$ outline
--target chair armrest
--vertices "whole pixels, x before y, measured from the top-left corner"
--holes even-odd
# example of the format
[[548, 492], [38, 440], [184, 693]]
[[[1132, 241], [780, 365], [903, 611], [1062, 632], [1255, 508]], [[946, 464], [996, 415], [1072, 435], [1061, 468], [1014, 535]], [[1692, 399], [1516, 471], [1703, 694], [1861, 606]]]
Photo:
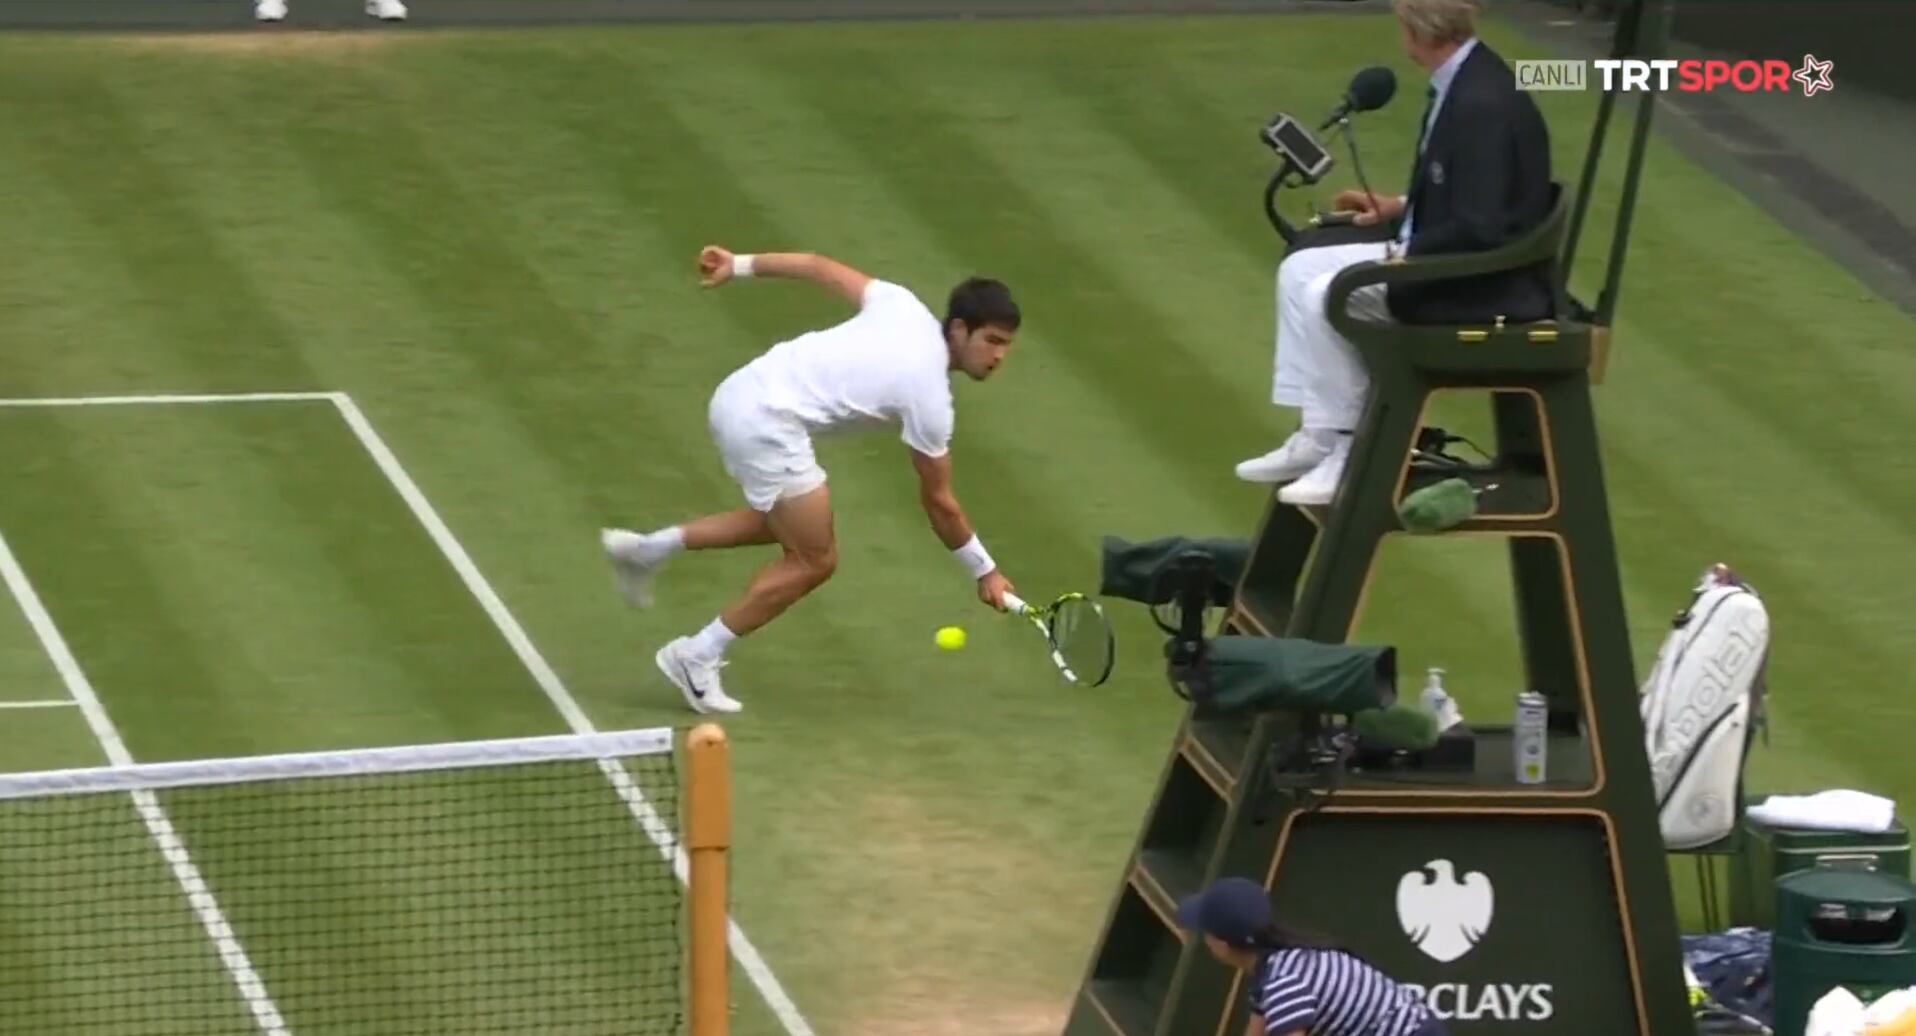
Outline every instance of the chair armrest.
[[[1326, 310], [1329, 321], [1341, 332], [1350, 337], [1355, 327], [1375, 326], [1375, 322], [1355, 320], [1347, 312], [1348, 299], [1357, 289], [1376, 284], [1403, 284], [1444, 280], [1519, 269], [1536, 263], [1548, 261], [1555, 253], [1551, 250], [1526, 247], [1490, 252], [1455, 254], [1407, 259], [1400, 258], [1356, 263], [1343, 269], [1334, 277], [1327, 291]], [[1526, 255], [1534, 250], [1540, 254]]]
[[1327, 291], [1326, 310], [1332, 324], [1348, 336], [1357, 322], [1347, 316], [1348, 297], [1360, 288], [1376, 284], [1400, 284], [1454, 279], [1495, 272], [1512, 271], [1556, 258], [1566, 228], [1567, 196], [1558, 184], [1552, 184], [1550, 209], [1541, 222], [1523, 237], [1485, 252], [1443, 253], [1353, 264], [1334, 277]]
[[1533, 256], [1525, 256], [1515, 249], [1484, 252], [1444, 254], [1409, 259], [1399, 258], [1354, 263], [1340, 271], [1332, 280], [1327, 294], [1327, 309], [1334, 314], [1342, 312], [1350, 294], [1362, 287], [1379, 283], [1408, 283], [1457, 278], [1516, 269], [1549, 259], [1554, 252], [1547, 250]]

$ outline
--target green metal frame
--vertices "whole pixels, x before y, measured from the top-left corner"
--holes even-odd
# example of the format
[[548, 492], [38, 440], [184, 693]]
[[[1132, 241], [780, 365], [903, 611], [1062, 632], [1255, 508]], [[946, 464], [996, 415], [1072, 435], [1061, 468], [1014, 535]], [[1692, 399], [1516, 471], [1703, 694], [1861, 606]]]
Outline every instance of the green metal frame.
[[[1617, 95], [1604, 95], [1576, 191], [1558, 185], [1548, 219], [1527, 237], [1495, 252], [1354, 264], [1333, 279], [1327, 302], [1333, 324], [1359, 348], [1373, 381], [1340, 491], [1327, 508], [1268, 504], [1223, 632], [1343, 642], [1353, 629], [1383, 537], [1403, 534], [1395, 508], [1407, 493], [1458, 472], [1413, 465], [1411, 450], [1434, 392], [1487, 392], [1495, 421], [1494, 458], [1463, 475], [1483, 489], [1476, 517], [1441, 536], [1496, 535], [1507, 539], [1527, 684], [1549, 700], [1550, 779], [1540, 786], [1514, 783], [1510, 728], [1474, 724], [1474, 756], [1442, 764], [1433, 755], [1401, 771], [1348, 773], [1331, 789], [1323, 773], [1277, 763], [1317, 719], [1281, 714], [1180, 725], [1066, 1026], [1065, 1036], [1237, 1036], [1248, 1016], [1241, 976], [1219, 964], [1171, 922], [1177, 901], [1222, 874], [1254, 875], [1271, 888], [1281, 911], [1327, 928], [1397, 974], [1452, 971], [1466, 977], [1443, 995], [1487, 997], [1452, 1014], [1453, 1036], [1512, 1031], [1516, 1021], [1481, 1014], [1540, 1008], [1533, 989], [1556, 990], [1557, 1010], [1523, 1020], [1521, 1032], [1661, 1036], [1692, 1032], [1666, 857], [1657, 822], [1591, 393], [1602, 380], [1655, 94], [1641, 92], [1605, 278], [1593, 308], [1576, 303], [1568, 288]], [[1404, 859], [1420, 866], [1426, 853], [1492, 861], [1500, 902], [1551, 894], [1528, 918], [1499, 914], [1474, 957], [1438, 966], [1397, 928], [1392, 887]], [[1553, 263], [1559, 313], [1541, 323], [1433, 326], [1357, 320], [1344, 305], [1358, 289], [1525, 267]], [[1669, 4], [1634, 0], [1619, 10], [1611, 57], [1661, 54]], [[1525, 860], [1542, 861], [1549, 873], [1522, 873]], [[1552, 980], [1519, 986], [1528, 968]]]

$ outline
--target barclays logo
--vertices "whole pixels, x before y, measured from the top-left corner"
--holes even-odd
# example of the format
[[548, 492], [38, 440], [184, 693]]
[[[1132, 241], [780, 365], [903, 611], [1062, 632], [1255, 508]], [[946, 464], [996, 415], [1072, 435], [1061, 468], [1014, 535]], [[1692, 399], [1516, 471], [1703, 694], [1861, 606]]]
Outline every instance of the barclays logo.
[[1525, 983], [1521, 984], [1503, 983], [1474, 986], [1460, 983], [1438, 983], [1427, 987], [1408, 983], [1440, 1019], [1460, 1021], [1546, 1021], [1554, 1016], [1554, 987], [1549, 984]]
[[[1474, 870], [1459, 877], [1451, 860], [1434, 859], [1400, 877], [1395, 899], [1399, 924], [1417, 949], [1440, 963], [1451, 963], [1469, 954], [1486, 935], [1495, 911], [1495, 891], [1486, 874]], [[1492, 983], [1480, 985], [1442, 982], [1426, 986], [1410, 983], [1438, 1017], [1448, 1020], [1547, 1020], [1554, 1016], [1554, 987], [1548, 983]]]
[[1471, 951], [1487, 932], [1494, 912], [1494, 891], [1487, 876], [1475, 870], [1458, 879], [1449, 860], [1437, 859], [1403, 875], [1397, 887], [1396, 904], [1400, 926], [1420, 951], [1440, 962], [1453, 962]]

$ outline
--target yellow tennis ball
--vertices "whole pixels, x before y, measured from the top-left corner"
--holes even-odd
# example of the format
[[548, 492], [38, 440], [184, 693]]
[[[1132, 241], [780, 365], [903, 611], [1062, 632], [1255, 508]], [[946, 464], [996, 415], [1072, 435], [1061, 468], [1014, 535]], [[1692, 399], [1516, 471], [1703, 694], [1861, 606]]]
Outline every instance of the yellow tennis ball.
[[962, 628], [954, 626], [945, 626], [936, 632], [935, 641], [938, 646], [945, 650], [956, 650], [963, 647], [966, 641], [966, 633]]

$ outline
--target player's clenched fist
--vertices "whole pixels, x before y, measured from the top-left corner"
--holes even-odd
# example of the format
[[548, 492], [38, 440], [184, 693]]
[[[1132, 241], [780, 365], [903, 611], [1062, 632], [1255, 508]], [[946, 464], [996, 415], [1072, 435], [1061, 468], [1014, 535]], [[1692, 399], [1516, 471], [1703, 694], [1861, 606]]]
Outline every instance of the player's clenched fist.
[[734, 267], [734, 255], [725, 248], [707, 245], [700, 251], [698, 263], [702, 286], [711, 287], [723, 283], [731, 278]]

